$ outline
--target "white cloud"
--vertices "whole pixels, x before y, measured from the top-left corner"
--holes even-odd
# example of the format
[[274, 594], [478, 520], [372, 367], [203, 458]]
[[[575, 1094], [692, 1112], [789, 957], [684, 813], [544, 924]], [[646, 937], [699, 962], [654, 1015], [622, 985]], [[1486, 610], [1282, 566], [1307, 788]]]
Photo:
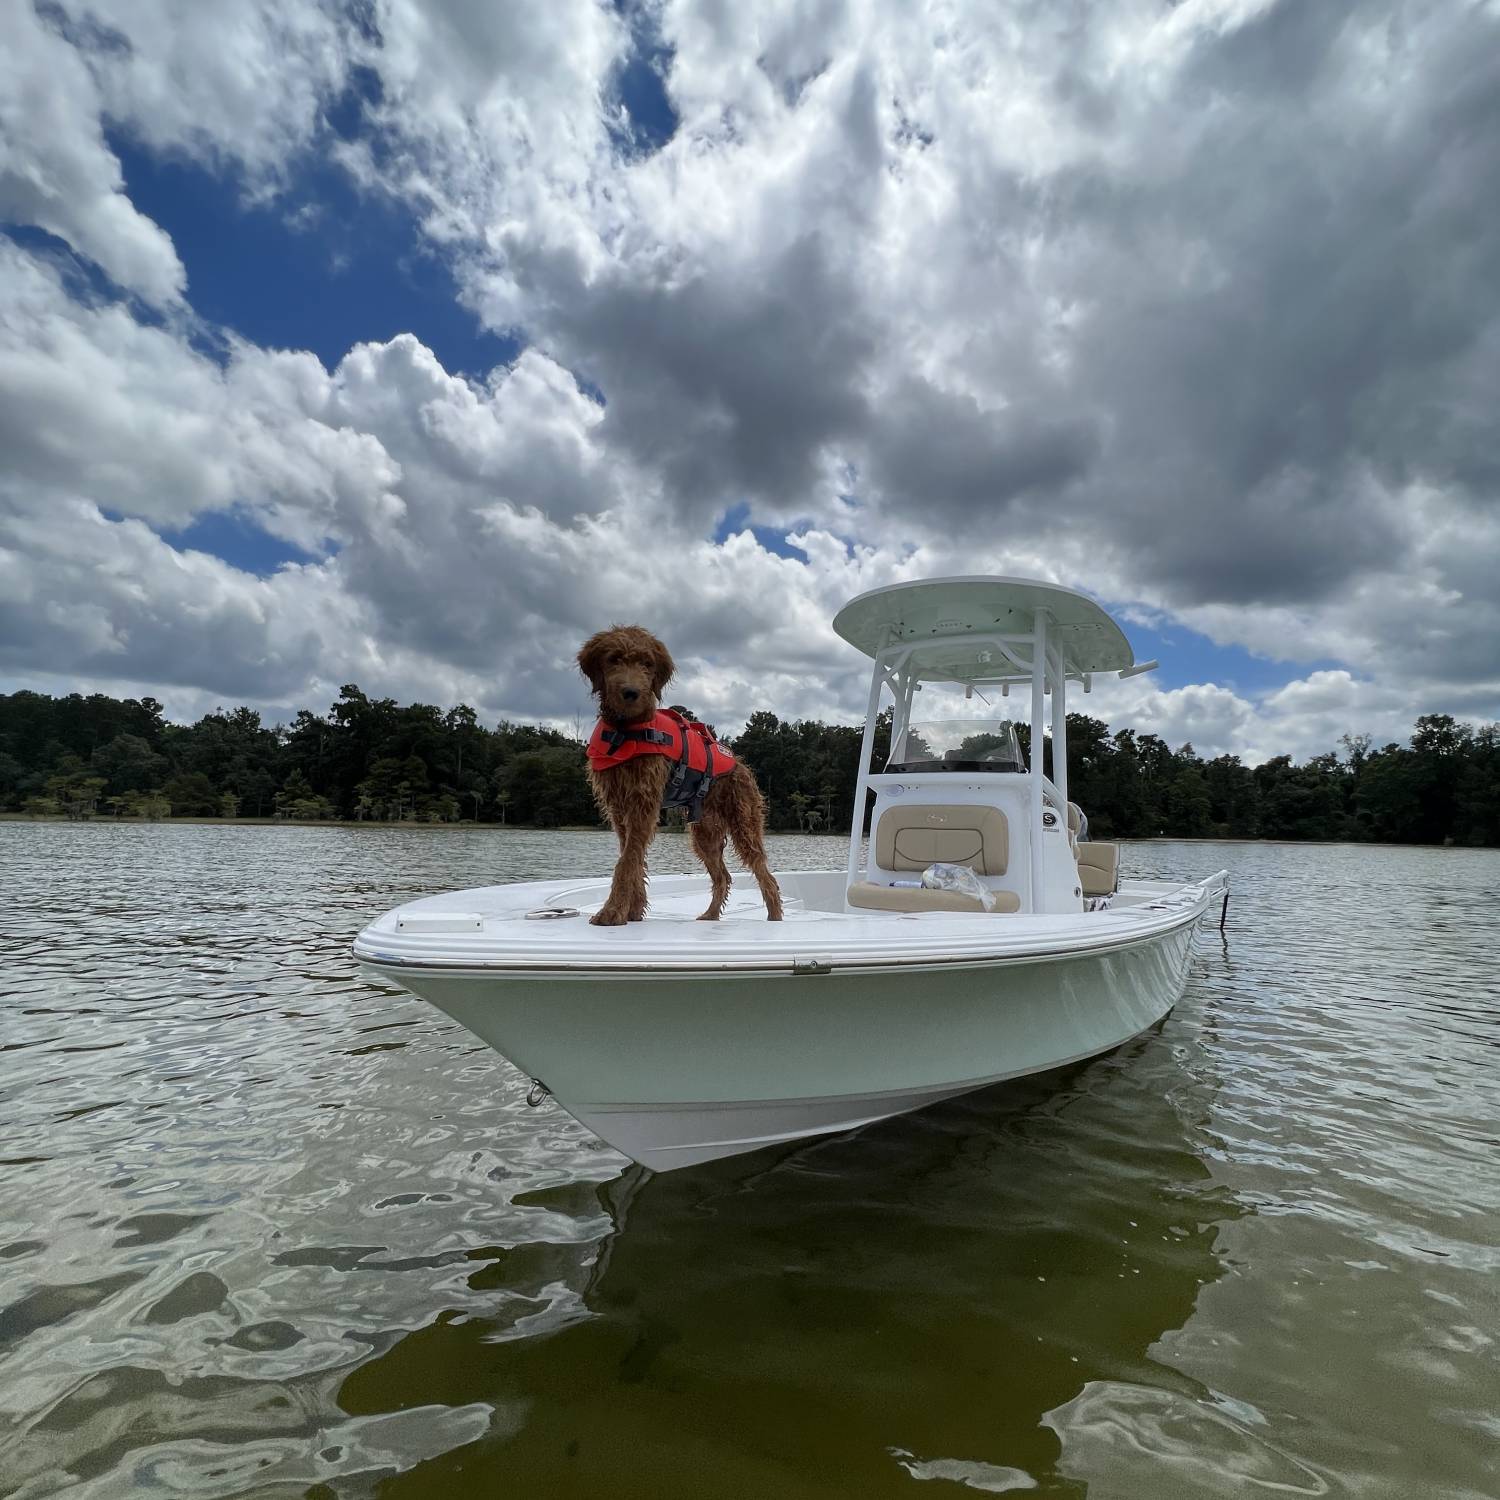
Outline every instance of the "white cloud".
[[[1398, 736], [1422, 710], [1500, 713], [1496, 400], [1500, 395], [1500, 315], [1488, 269], [1500, 254], [1500, 215], [1483, 190], [1500, 166], [1494, 19], [1474, 10], [1403, 16], [1241, 3], [1052, 5], [998, 15], [950, 0], [932, 7], [816, 0], [748, 7], [670, 0], [640, 15], [584, 0], [532, 8], [380, 0], [362, 25], [319, 3], [203, 5], [67, 0], [38, 12], [12, 0], [15, 44], [0, 62], [0, 208], [53, 232], [169, 318], [73, 297], [55, 265], [0, 240], [0, 509], [11, 680], [44, 670], [274, 703], [317, 702], [354, 677], [371, 689], [566, 720], [584, 705], [570, 656], [602, 619], [641, 618], [667, 636], [683, 667], [679, 693], [727, 728], [762, 704], [794, 716], [856, 717], [861, 667], [827, 625], [843, 599], [899, 577], [991, 570], [1053, 577], [1301, 670], [1301, 679], [1261, 697], [1209, 681], [1166, 691], [1150, 678], [1105, 685], [1075, 707], [1213, 752], [1314, 754], [1348, 731]], [[336, 366], [228, 338], [220, 361], [189, 339], [182, 267], [169, 241], [124, 195], [105, 126], [274, 194], [307, 154], [330, 156], [413, 212], [483, 318], [530, 340], [519, 360], [479, 381], [451, 374], [414, 334], [355, 346]], [[151, 535], [231, 506], [322, 560], [258, 580]], [[664, 84], [680, 128], [654, 153], [623, 145], [616, 84], [636, 27], [649, 22], [669, 52]], [[746, 534], [708, 541], [718, 516], [741, 503], [790, 534], [805, 561], [775, 556]], [[335, 142], [326, 117], [360, 77], [367, 130]]]
[[0, 487], [31, 496], [85, 496], [102, 507], [128, 513], [169, 528], [181, 527], [202, 511], [241, 505], [258, 511], [270, 529], [310, 546], [350, 525], [373, 525], [394, 506], [390, 489], [400, 471], [375, 439], [327, 420], [331, 383], [316, 358], [235, 345], [224, 368], [195, 350], [172, 327], [142, 324], [123, 303], [85, 304], [71, 299], [54, 267], [0, 240], [0, 437], [6, 456]]
[[100, 119], [101, 102], [95, 84], [78, 52], [39, 19], [29, 0], [2, 0], [0, 22], [7, 41], [0, 51], [0, 221], [32, 224], [72, 244], [81, 253], [98, 263], [118, 284], [158, 305], [172, 305], [181, 298], [186, 277], [168, 235], [133, 207], [124, 191], [118, 160], [105, 144]]
[[271, 191], [282, 181], [295, 155], [317, 135], [326, 109], [343, 88], [361, 47], [360, 29], [338, 7], [311, 0], [242, 0], [231, 6], [206, 5], [194, 0], [53, 0], [46, 10], [55, 30], [72, 40], [76, 59], [86, 64], [98, 88], [98, 107], [107, 119], [151, 149], [188, 155], [208, 165], [235, 164], [244, 174], [250, 191]]

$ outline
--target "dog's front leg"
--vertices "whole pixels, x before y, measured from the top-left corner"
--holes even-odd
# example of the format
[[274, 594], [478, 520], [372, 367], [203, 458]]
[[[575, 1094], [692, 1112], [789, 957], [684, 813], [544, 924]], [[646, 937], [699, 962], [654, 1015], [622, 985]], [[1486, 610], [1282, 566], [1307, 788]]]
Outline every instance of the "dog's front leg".
[[644, 919], [647, 903], [646, 876], [646, 849], [650, 841], [649, 832], [633, 829], [619, 829], [620, 853], [613, 874], [609, 896], [603, 906], [590, 920], [592, 925], [620, 925]]
[[590, 919], [591, 925], [626, 925], [630, 920], [630, 882], [627, 871], [627, 856], [625, 839], [621, 838], [621, 851], [614, 869], [609, 896], [600, 908]]

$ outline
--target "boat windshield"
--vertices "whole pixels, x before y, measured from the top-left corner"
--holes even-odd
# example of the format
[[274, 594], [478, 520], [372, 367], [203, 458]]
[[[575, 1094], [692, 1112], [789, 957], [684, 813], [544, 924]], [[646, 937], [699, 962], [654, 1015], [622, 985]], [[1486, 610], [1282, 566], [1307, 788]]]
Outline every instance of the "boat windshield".
[[1024, 772], [1025, 768], [1014, 726], [1010, 721], [949, 720], [913, 722], [898, 736], [886, 765], [886, 771], [909, 774], [927, 772]]

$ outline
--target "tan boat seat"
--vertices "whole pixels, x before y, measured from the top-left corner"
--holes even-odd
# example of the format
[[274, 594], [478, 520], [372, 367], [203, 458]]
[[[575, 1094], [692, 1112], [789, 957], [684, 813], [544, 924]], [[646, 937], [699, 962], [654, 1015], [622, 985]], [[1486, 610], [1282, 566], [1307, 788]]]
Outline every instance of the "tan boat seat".
[[982, 806], [912, 804], [889, 807], [881, 814], [875, 834], [876, 865], [883, 870], [919, 873], [936, 862], [968, 865], [977, 875], [994, 877], [1005, 875], [1008, 861], [1008, 825], [1005, 815], [998, 808]]
[[[864, 909], [907, 913], [933, 911], [952, 912], [981, 912], [985, 910], [979, 901], [960, 892], [919, 888], [895, 888], [870, 882], [857, 882], [848, 887], [848, 905]], [[994, 891], [995, 904], [991, 914], [1012, 913], [1020, 910], [1019, 896], [1013, 891]]]
[[1089, 841], [1079, 843], [1076, 848], [1081, 888], [1085, 897], [1113, 895], [1118, 887], [1119, 846], [1114, 843]]

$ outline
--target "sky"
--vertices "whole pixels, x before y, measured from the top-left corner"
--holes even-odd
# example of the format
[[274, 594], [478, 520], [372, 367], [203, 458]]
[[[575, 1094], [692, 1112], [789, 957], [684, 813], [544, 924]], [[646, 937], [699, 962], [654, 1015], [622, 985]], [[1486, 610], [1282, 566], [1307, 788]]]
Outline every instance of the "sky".
[[859, 719], [868, 678], [829, 622], [854, 594], [904, 579], [984, 572], [1049, 578], [1100, 598], [1160, 672], [1096, 687], [1071, 707], [1209, 754], [1310, 756], [1354, 733], [1401, 741], [1422, 712], [1500, 719], [1500, 6], [1468, 0], [1180, 0], [765, 0], [475, 6], [467, 0], [35, 0], [0, 3], [0, 690], [156, 695], [176, 719], [246, 702], [274, 721], [327, 705], [346, 681], [404, 702], [471, 703], [485, 720], [588, 721], [577, 644], [602, 624], [639, 621], [665, 638], [680, 665], [672, 697], [729, 732], [759, 707], [793, 718]]

